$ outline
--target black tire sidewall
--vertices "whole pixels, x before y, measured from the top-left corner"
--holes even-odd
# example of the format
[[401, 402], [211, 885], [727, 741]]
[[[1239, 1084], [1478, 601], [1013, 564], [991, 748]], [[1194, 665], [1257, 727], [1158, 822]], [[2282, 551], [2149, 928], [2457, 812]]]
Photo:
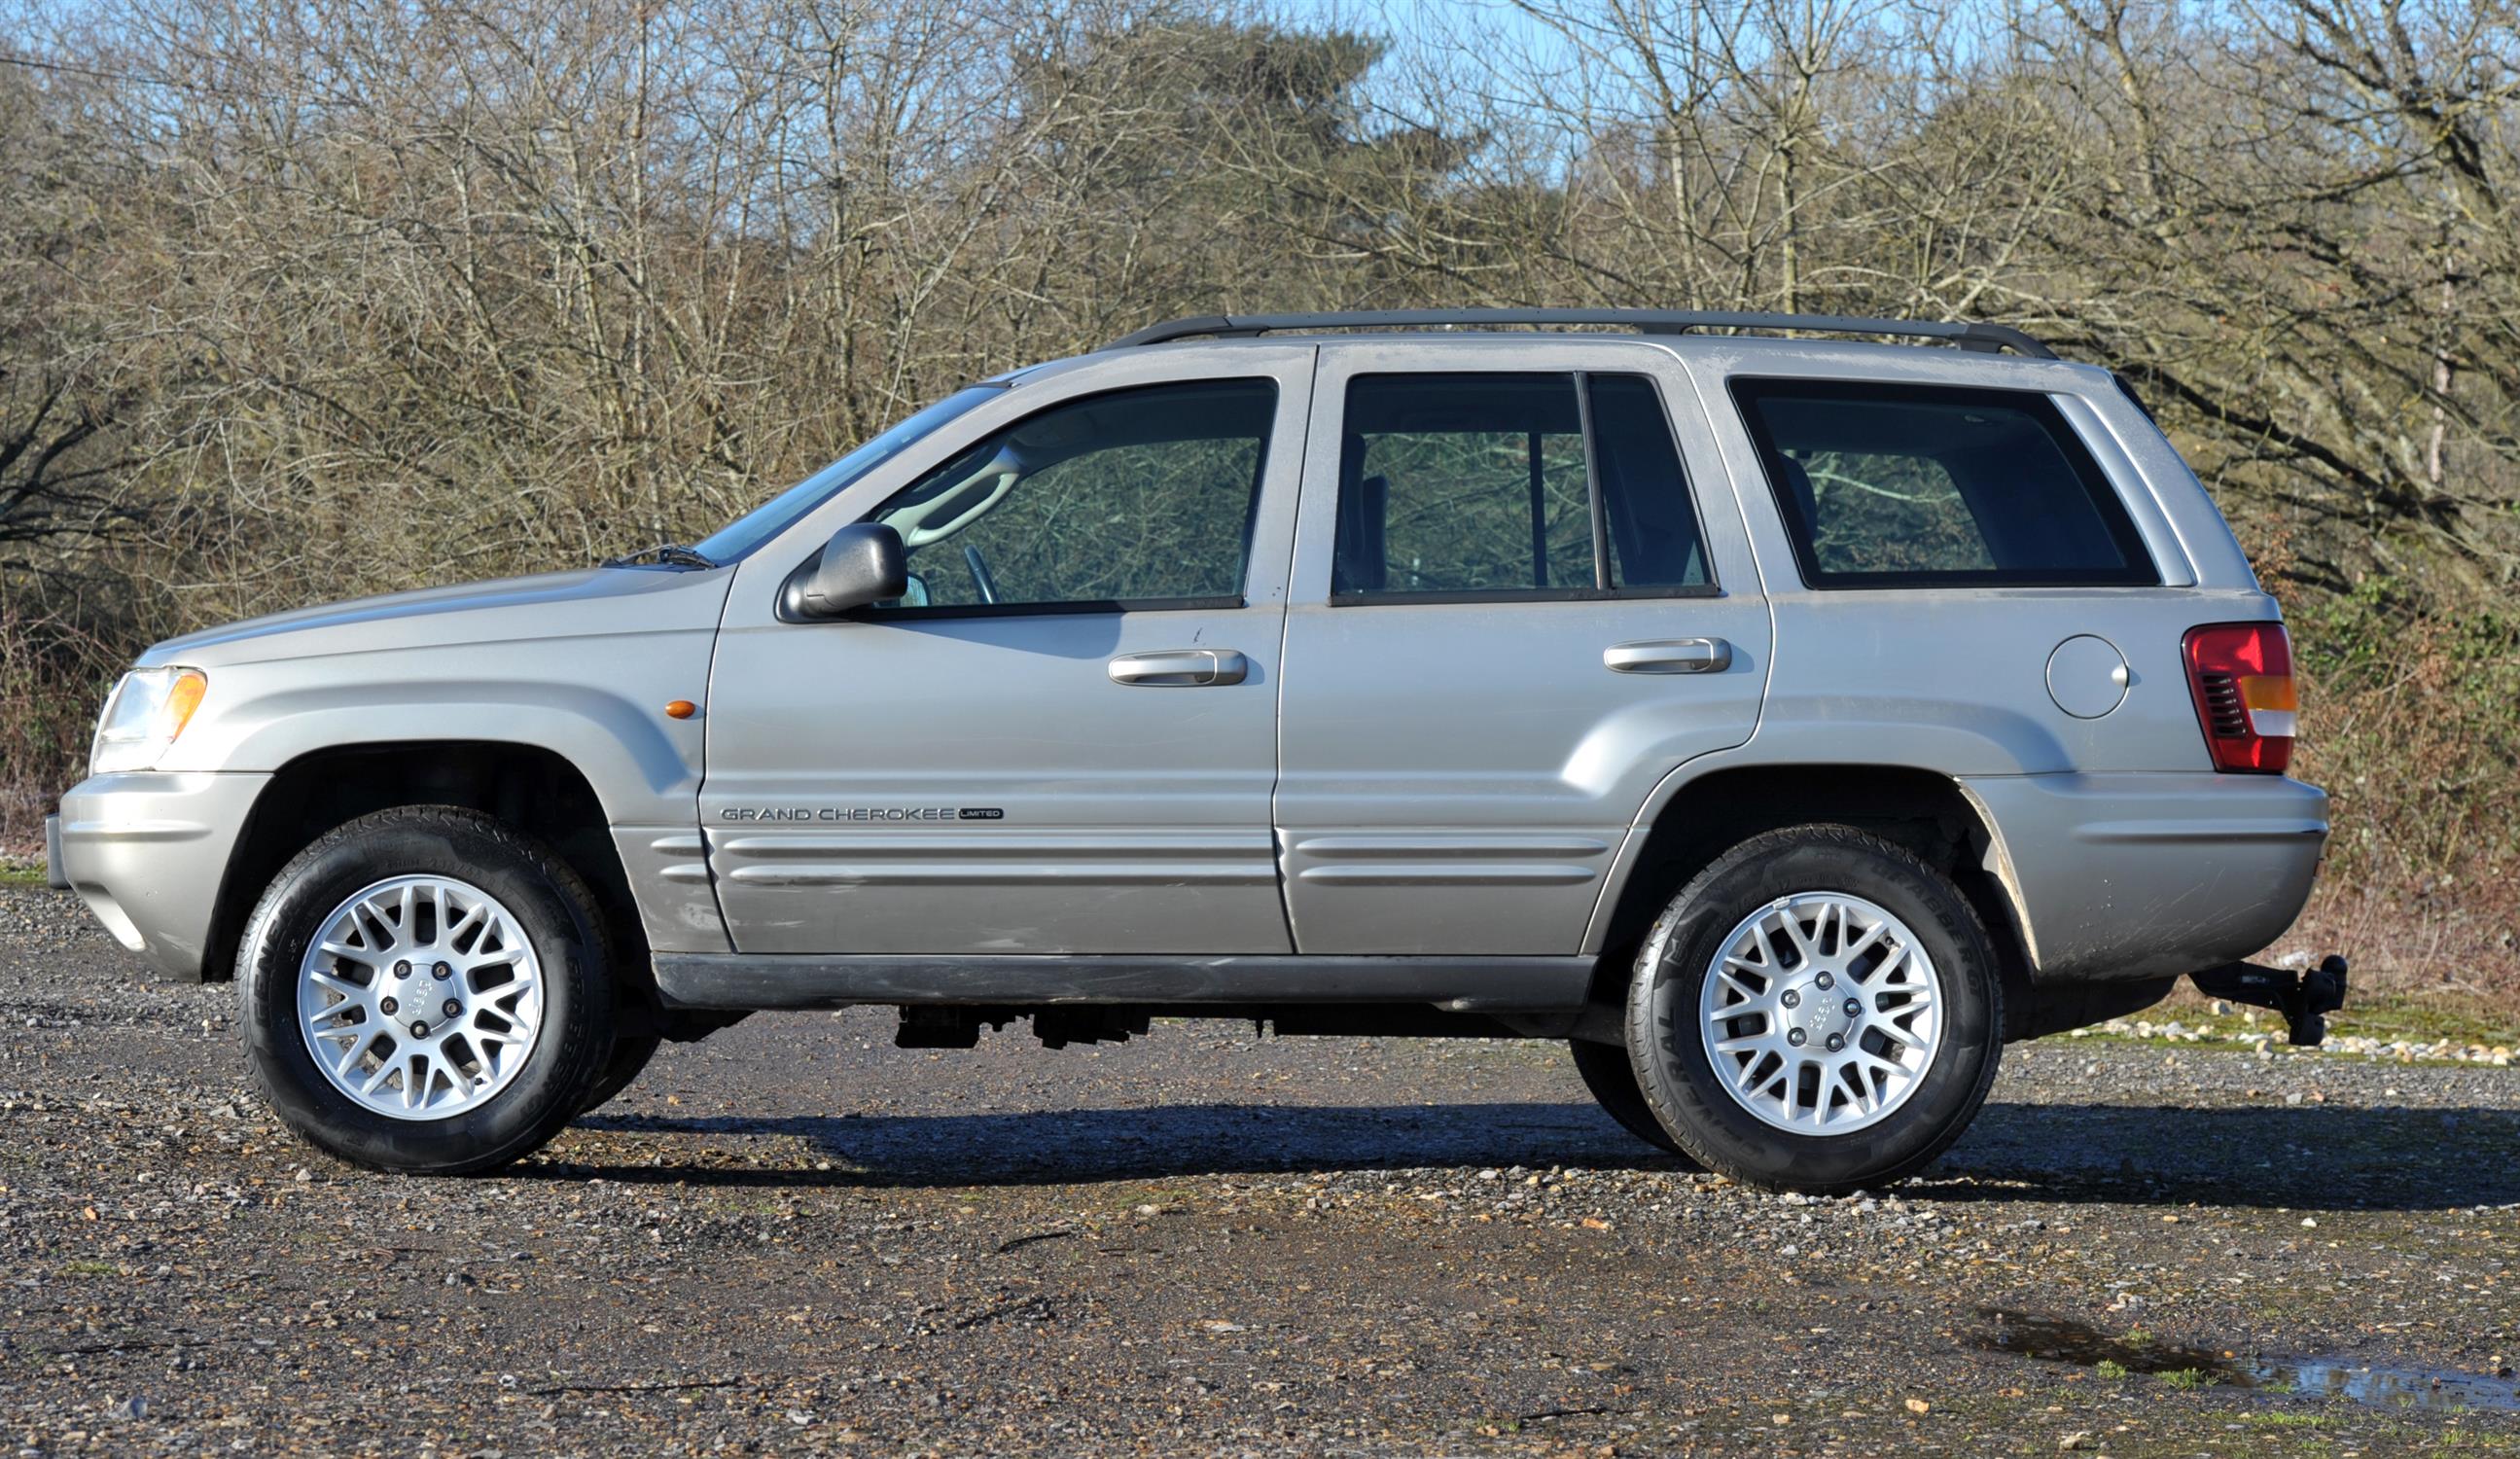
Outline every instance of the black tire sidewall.
[[[1880, 839], [1843, 827], [1805, 827], [1758, 837], [1721, 857], [1677, 896], [1641, 950], [1629, 1010], [1629, 1050], [1646, 1102], [1688, 1152], [1717, 1170], [1753, 1185], [1831, 1195], [1895, 1181], [1925, 1165], [1959, 1137], [1983, 1101], [2001, 1054], [2001, 984], [1993, 950], [1980, 920], [1957, 888], [1915, 856]], [[1700, 990], [1723, 941], [1745, 917], [1781, 896], [1825, 891], [1848, 893], [1873, 902], [1908, 924], [1934, 964], [1944, 1007], [1943, 1042], [1921, 1084], [1895, 1113], [1868, 1127], [1836, 1135], [1795, 1135], [1759, 1119], [1723, 1088], [1698, 1029]]]
[[[267, 1098], [289, 1126], [329, 1154], [363, 1166], [417, 1173], [466, 1173], [502, 1164], [545, 1143], [578, 1112], [612, 1048], [609, 972], [602, 924], [584, 885], [554, 854], [484, 815], [449, 807], [406, 807], [362, 818], [326, 835], [283, 869], [248, 922], [238, 963], [248, 1059]], [[542, 979], [543, 1023], [533, 1048], [512, 1083], [478, 1108], [436, 1121], [400, 1120], [370, 1112], [337, 1089], [317, 1066], [297, 1024], [297, 978], [304, 951], [334, 909], [367, 886], [408, 875], [441, 875], [475, 886], [505, 905], [518, 920], [536, 954]]]

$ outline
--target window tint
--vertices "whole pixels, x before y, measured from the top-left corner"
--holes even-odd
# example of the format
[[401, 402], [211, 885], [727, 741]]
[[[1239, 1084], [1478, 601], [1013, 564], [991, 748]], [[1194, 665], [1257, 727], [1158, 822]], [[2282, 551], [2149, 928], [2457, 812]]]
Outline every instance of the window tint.
[[1819, 382], [1743, 380], [1732, 387], [1788, 526], [1804, 577], [1812, 586], [2049, 585], [2153, 583], [2159, 579], [2116, 493], [2050, 400], [2037, 392]]
[[1119, 391], [1058, 405], [991, 435], [895, 495], [871, 516], [900, 531], [907, 550], [913, 589], [895, 610], [1069, 605], [1103, 607], [1238, 599], [1276, 393], [1267, 381], [1218, 381]]
[[[1658, 395], [1642, 377], [1559, 374], [1363, 375], [1350, 382], [1346, 397], [1333, 584], [1335, 596], [1513, 593], [1594, 595], [1627, 585], [1647, 589], [1704, 588], [1709, 580], [1689, 493]], [[1598, 484], [1603, 519], [1597, 524], [1593, 506]]]
[[1593, 586], [1596, 581], [1581, 420], [1571, 376], [1501, 375], [1360, 377], [1348, 387], [1342, 465], [1342, 508], [1333, 591], [1416, 593]]

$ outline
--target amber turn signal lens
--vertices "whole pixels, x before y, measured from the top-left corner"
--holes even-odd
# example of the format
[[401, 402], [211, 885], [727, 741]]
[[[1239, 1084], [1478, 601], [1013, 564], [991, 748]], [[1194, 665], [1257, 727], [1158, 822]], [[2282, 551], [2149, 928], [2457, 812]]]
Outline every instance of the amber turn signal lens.
[[687, 700], [676, 700], [666, 704], [664, 712], [670, 717], [679, 720], [693, 718], [698, 710], [696, 704]]
[[169, 741], [179, 735], [201, 704], [206, 689], [206, 677], [197, 670], [181, 670], [174, 678], [168, 690], [162, 713], [166, 736]]

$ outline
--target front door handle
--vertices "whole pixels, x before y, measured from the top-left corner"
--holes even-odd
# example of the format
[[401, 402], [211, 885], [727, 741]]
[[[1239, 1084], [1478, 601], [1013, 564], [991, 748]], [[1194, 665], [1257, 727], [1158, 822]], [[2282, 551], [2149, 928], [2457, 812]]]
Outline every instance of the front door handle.
[[1110, 660], [1107, 665], [1108, 677], [1117, 684], [1149, 687], [1202, 687], [1242, 683], [1248, 673], [1248, 661], [1243, 654], [1231, 650], [1184, 650], [1128, 654]]
[[1603, 651], [1603, 662], [1610, 670], [1627, 673], [1668, 674], [1722, 672], [1730, 667], [1733, 657], [1730, 642], [1720, 638], [1689, 638], [1686, 639], [1630, 642], [1611, 646]]

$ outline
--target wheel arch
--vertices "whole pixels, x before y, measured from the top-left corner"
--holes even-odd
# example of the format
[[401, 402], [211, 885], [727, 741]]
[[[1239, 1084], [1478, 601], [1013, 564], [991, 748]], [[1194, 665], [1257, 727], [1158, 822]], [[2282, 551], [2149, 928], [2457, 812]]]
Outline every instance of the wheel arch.
[[1838, 824], [1864, 830], [1910, 850], [1951, 878], [1970, 901], [1996, 944], [2005, 1000], [2006, 1037], [2024, 1037], [2033, 1023], [2033, 943], [1992, 822], [1953, 775], [1912, 765], [1836, 762], [1737, 765], [1676, 772], [1658, 789], [1630, 836], [1587, 931], [1586, 949], [1601, 957], [1596, 999], [1618, 1000], [1645, 933], [1673, 893], [1725, 850], [1762, 832], [1802, 824]]
[[229, 980], [246, 922], [276, 873], [316, 838], [360, 816], [405, 804], [454, 804], [489, 814], [546, 843], [587, 882], [602, 902], [623, 979], [649, 981], [647, 943], [622, 861], [608, 832], [609, 819], [591, 779], [569, 758], [544, 746], [509, 741], [467, 739], [367, 743], [313, 750], [283, 764], [257, 795], [223, 871], [204, 955], [204, 980]]

